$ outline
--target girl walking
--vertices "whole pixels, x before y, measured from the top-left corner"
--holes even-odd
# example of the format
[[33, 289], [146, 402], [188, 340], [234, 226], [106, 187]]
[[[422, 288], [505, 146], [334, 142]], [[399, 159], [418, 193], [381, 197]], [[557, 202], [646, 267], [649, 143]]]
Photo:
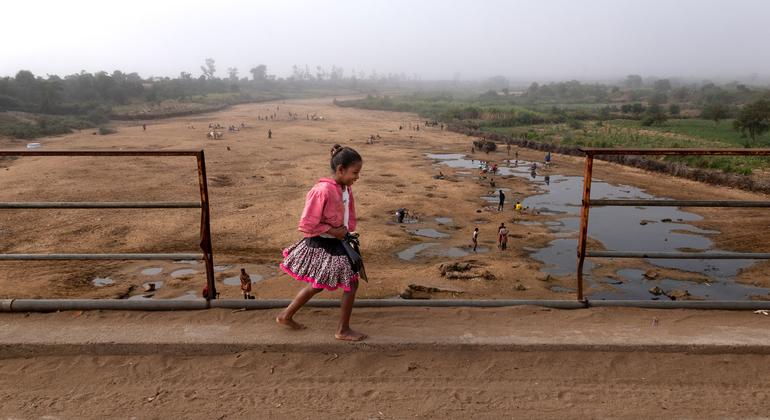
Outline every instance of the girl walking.
[[280, 267], [288, 274], [297, 279], [308, 283], [295, 297], [291, 303], [276, 319], [277, 323], [301, 330], [304, 326], [293, 319], [297, 311], [314, 296], [325, 289], [331, 291], [340, 288], [344, 291], [341, 301], [341, 316], [335, 339], [356, 341], [364, 339], [366, 335], [352, 330], [349, 325], [360, 273], [355, 271], [342, 243], [347, 233], [355, 231], [356, 225], [356, 216], [354, 199], [350, 187], [358, 180], [363, 162], [361, 156], [354, 149], [337, 145], [332, 148], [330, 164], [333, 176], [329, 178], [323, 178], [308, 192], [304, 209], [299, 224], [299, 230], [303, 233], [304, 238], [283, 251], [284, 259]]

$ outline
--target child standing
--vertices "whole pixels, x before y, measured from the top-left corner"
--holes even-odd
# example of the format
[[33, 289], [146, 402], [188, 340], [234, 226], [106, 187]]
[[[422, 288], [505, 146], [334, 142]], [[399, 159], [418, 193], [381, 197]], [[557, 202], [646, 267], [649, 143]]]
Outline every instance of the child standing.
[[503, 251], [507, 249], [508, 232], [506, 228], [504, 223], [501, 223], [501, 224], [498, 231], [498, 244], [499, 248]]
[[478, 239], [479, 230], [477, 226], [474, 230], [472, 237], [473, 247], [473, 252], [475, 252], [477, 251]]
[[252, 299], [251, 293], [252, 289], [252, 284], [250, 276], [246, 272], [242, 267], [240, 275], [240, 285], [243, 295], [244, 299]]
[[350, 329], [349, 323], [359, 279], [359, 273], [355, 272], [343, 246], [342, 241], [347, 233], [355, 231], [356, 225], [356, 215], [354, 201], [350, 186], [358, 180], [363, 162], [361, 156], [352, 148], [335, 145], [331, 151], [331, 167], [334, 177], [322, 179], [307, 193], [305, 207], [299, 223], [299, 230], [304, 234], [304, 238], [283, 251], [284, 260], [280, 267], [287, 273], [296, 279], [310, 283], [295, 296], [291, 303], [276, 319], [277, 323], [301, 330], [304, 326], [292, 320], [297, 311], [314, 296], [323, 290], [335, 290], [341, 287], [344, 292], [341, 301], [341, 317], [335, 337], [340, 340], [358, 341], [364, 339], [366, 335]]

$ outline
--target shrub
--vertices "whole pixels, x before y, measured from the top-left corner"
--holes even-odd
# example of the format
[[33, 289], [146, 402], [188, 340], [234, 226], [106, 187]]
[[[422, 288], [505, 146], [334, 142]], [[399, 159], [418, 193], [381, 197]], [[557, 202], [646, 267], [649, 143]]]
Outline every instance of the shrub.
[[116, 131], [115, 129], [103, 126], [100, 126], [98, 130], [100, 136], [101, 135], [106, 135], [113, 134], [117, 133], [117, 129]]

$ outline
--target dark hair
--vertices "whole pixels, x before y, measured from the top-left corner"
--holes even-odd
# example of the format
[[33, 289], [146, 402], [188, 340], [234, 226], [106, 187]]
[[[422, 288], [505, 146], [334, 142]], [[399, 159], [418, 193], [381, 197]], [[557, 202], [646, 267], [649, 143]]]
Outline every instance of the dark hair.
[[331, 150], [331, 159], [330, 164], [332, 171], [336, 171], [336, 168], [341, 165], [344, 169], [358, 162], [362, 162], [362, 158], [358, 152], [349, 147], [344, 147], [336, 143]]

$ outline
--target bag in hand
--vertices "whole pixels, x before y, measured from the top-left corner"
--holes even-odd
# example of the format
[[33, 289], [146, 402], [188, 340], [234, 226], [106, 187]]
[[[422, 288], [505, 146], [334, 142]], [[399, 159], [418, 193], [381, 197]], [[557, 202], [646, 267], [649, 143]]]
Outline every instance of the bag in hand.
[[356, 232], [355, 234], [347, 233], [342, 241], [343, 247], [345, 250], [351, 265], [353, 271], [359, 273], [359, 277], [368, 282], [368, 279], [365, 270], [363, 260], [360, 254], [360, 247], [359, 236]]

